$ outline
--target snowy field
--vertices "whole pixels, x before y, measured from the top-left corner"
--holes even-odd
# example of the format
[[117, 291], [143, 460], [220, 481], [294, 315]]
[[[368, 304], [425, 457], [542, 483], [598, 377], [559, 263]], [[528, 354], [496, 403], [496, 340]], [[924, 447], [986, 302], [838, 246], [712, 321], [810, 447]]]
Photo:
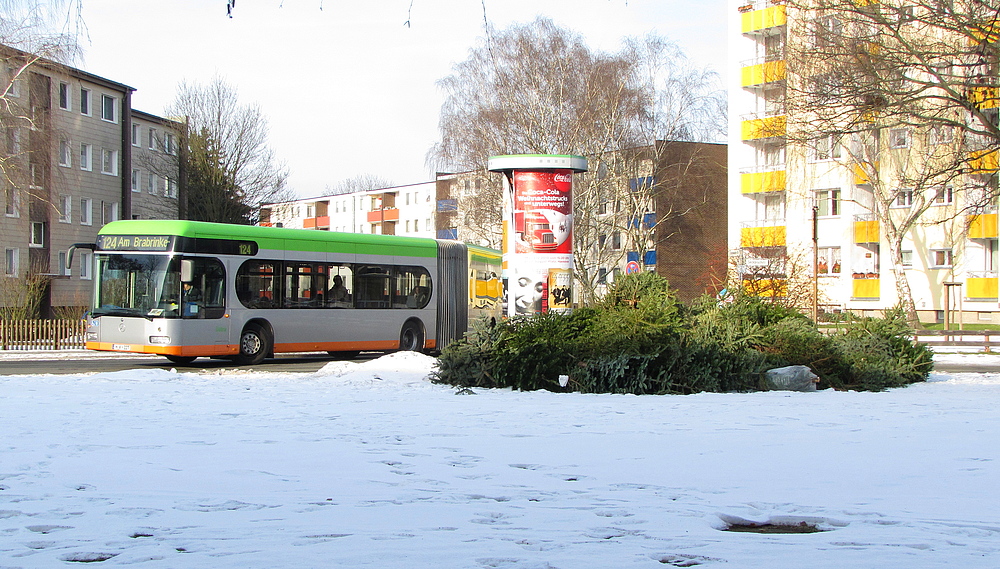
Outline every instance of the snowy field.
[[[648, 568], [661, 567], [750, 568], [997, 568], [1000, 562], [1000, 374], [935, 374], [928, 383], [881, 393], [833, 392], [624, 396], [478, 390], [470, 396], [426, 381], [434, 360], [405, 352], [362, 363], [332, 362], [317, 373], [190, 373], [158, 370], [72, 375], [0, 376], [0, 568], [96, 567], [183, 568]], [[726, 532], [728, 522], [815, 523], [826, 532], [786, 535]], [[937, 357], [980, 362], [989, 355], [954, 355]]]

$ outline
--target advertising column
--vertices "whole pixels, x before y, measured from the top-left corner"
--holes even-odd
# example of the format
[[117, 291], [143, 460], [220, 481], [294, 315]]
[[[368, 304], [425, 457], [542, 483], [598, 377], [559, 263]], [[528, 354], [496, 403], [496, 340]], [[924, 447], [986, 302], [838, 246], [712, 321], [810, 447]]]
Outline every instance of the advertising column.
[[504, 234], [503, 253], [507, 290], [507, 312], [508, 316], [525, 315], [543, 312], [568, 312], [571, 307], [573, 275], [573, 205], [573, 174], [587, 170], [586, 158], [570, 155], [508, 155], [489, 158], [489, 170], [504, 173]]

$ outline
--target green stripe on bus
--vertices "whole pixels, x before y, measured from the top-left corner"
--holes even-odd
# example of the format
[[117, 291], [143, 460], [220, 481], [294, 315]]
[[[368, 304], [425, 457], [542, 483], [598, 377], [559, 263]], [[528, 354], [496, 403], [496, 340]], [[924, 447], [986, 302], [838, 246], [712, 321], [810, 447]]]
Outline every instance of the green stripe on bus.
[[434, 239], [386, 235], [357, 234], [304, 229], [280, 228], [180, 220], [122, 220], [107, 224], [100, 231], [100, 235], [174, 235], [193, 238], [206, 238], [256, 241], [260, 249], [313, 252], [329, 252], [351, 254], [386, 255], [387, 247], [393, 256], [424, 257], [432, 258], [437, 256], [437, 245]]

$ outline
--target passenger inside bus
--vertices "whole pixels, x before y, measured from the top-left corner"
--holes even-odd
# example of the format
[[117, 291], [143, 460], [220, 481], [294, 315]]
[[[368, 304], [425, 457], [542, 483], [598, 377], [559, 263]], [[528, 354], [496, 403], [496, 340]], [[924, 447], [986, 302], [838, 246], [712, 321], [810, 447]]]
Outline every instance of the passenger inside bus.
[[328, 300], [333, 303], [345, 303], [349, 301], [349, 291], [343, 283], [343, 278], [339, 275], [335, 275], [333, 278], [333, 286], [331, 287], [327, 296]]
[[409, 308], [421, 308], [426, 305], [429, 299], [429, 289], [425, 286], [415, 286], [407, 298], [406, 307]]

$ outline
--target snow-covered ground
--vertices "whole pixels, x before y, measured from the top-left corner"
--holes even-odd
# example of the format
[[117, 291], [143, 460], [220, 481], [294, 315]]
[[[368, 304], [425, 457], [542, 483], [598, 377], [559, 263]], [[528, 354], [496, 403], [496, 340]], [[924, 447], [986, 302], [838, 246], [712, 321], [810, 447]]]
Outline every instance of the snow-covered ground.
[[[132, 566], [154, 568], [627, 568], [631, 567], [830, 568], [1000, 567], [1000, 374], [935, 374], [927, 383], [881, 393], [833, 392], [624, 396], [478, 390], [470, 396], [426, 381], [434, 360], [404, 352], [361, 363], [332, 362], [317, 373], [191, 373], [157, 370], [71, 375], [0, 376], [0, 567]], [[819, 523], [821, 533], [778, 535], [722, 532], [729, 522]], [[973, 361], [998, 357], [972, 354], [937, 357]]]

